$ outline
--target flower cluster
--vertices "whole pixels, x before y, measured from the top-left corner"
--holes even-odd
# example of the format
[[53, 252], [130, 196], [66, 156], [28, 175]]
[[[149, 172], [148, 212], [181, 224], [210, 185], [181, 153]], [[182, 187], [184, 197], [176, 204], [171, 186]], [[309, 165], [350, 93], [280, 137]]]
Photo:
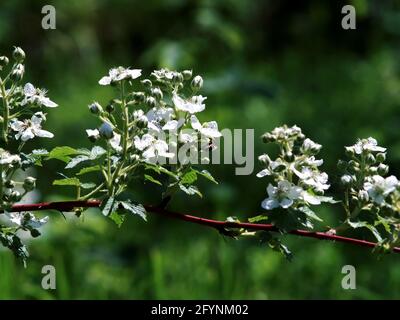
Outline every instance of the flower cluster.
[[57, 105], [47, 97], [46, 90], [37, 88], [30, 83], [23, 84], [25, 69], [25, 53], [21, 48], [15, 47], [11, 59], [5, 56], [0, 56], [0, 116], [1, 134], [0, 163], [0, 204], [1, 208], [0, 221], [0, 241], [4, 246], [9, 248], [20, 258], [24, 260], [27, 256], [27, 252], [17, 232], [21, 230], [29, 231], [34, 238], [40, 235], [38, 229], [47, 222], [47, 218], [39, 219], [29, 212], [17, 213], [10, 212], [13, 204], [22, 200], [25, 195], [35, 189], [36, 179], [25, 174], [22, 181], [17, 181], [16, 176], [20, 176], [27, 169], [40, 162], [41, 158], [48, 153], [44, 150], [36, 150], [26, 151], [26, 142], [37, 137], [52, 138], [53, 134], [43, 129], [42, 126], [46, 119], [45, 109], [57, 107]]
[[[289, 127], [285, 126], [276, 128], [271, 132], [263, 135], [264, 142], [277, 144], [279, 148], [279, 156], [273, 161], [268, 154], [264, 154], [259, 157], [260, 161], [265, 168], [256, 175], [260, 178], [265, 177], [269, 177], [271, 182], [268, 185], [267, 189], [268, 197], [262, 202], [261, 207], [269, 211], [267, 218], [276, 225], [285, 230], [301, 225], [308, 228], [313, 228], [312, 220], [320, 220], [312, 210], [310, 206], [321, 204], [323, 202], [334, 202], [331, 197], [324, 196], [325, 191], [329, 189], [328, 176], [325, 172], [320, 171], [319, 167], [323, 164], [323, 160], [315, 158], [322, 146], [305, 137], [300, 128], [296, 126]], [[288, 209], [288, 213], [282, 212], [282, 209]]]
[[[198, 93], [204, 82], [200, 76], [193, 77], [191, 69], [180, 72], [163, 69], [152, 72], [149, 78], [141, 79], [142, 73], [140, 69], [118, 67], [110, 70], [108, 75], [99, 80], [99, 85], [116, 87], [119, 95], [103, 105], [95, 101], [88, 106], [91, 113], [99, 119], [99, 127], [85, 130], [89, 140], [96, 144], [92, 150], [80, 149], [76, 150], [69, 147], [55, 149], [56, 158], [67, 157], [67, 168], [82, 167], [75, 177], [54, 181], [60, 185], [74, 185], [77, 189], [77, 197], [82, 200], [94, 197], [103, 198], [103, 214], [109, 216], [118, 224], [122, 223], [125, 211], [145, 217], [145, 211], [142, 205], [126, 200], [123, 194], [127, 189], [128, 184], [133, 180], [155, 183], [164, 187], [163, 200], [168, 200], [176, 191], [181, 190], [190, 195], [202, 195], [194, 184], [199, 175], [214, 182], [213, 178], [207, 171], [196, 168], [193, 164], [209, 162], [209, 153], [217, 147], [217, 140], [221, 135], [215, 121], [201, 123], [197, 115], [205, 109], [206, 98]], [[82, 183], [80, 180], [83, 174], [99, 172], [104, 179], [101, 183]], [[80, 193], [86, 187], [91, 190], [85, 194]], [[194, 159], [194, 155], [199, 155], [199, 159]]]
[[338, 167], [344, 173], [341, 177], [341, 183], [345, 190], [345, 194], [344, 207], [347, 215], [344, 224], [352, 228], [364, 227], [369, 229], [377, 239], [381, 243], [386, 246], [393, 246], [397, 240], [397, 234], [399, 230], [399, 215], [400, 183], [394, 175], [388, 176], [389, 167], [384, 163], [386, 159], [386, 148], [380, 147], [375, 139], [371, 138], [357, 140], [356, 145], [345, 147], [345, 152], [348, 159], [338, 161]]

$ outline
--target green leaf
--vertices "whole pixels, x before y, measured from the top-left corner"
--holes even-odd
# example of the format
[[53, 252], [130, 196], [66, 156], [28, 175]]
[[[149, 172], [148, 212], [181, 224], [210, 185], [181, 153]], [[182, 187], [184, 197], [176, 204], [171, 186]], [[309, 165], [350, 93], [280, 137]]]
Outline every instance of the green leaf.
[[349, 220], [347, 222], [351, 227], [355, 229], [364, 227], [370, 230], [377, 240], [379, 242], [381, 242], [383, 240], [378, 230], [372, 225], [367, 222], [364, 221], [352, 222]]
[[214, 178], [207, 170], [203, 170], [201, 171], [195, 170], [197, 174], [201, 175], [202, 176], [207, 179], [216, 184], [218, 184], [218, 183]]
[[156, 184], [158, 185], [162, 185], [162, 183], [151, 176], [146, 174], [144, 174], [144, 179], [151, 182]]
[[80, 163], [84, 161], [86, 161], [90, 160], [89, 156], [84, 155], [80, 155], [70, 160], [65, 168], [65, 169], [69, 169], [74, 167]]
[[102, 201], [102, 203], [100, 207], [101, 210], [103, 215], [105, 216], [109, 216], [112, 212], [116, 210], [118, 206], [118, 201], [116, 201], [114, 197], [109, 197]]
[[106, 150], [99, 146], [94, 146], [90, 152], [90, 156], [89, 156], [91, 160], [94, 160], [100, 157], [107, 152], [106, 151]]
[[275, 251], [279, 252], [284, 255], [287, 260], [291, 261], [293, 257], [293, 255], [289, 249], [288, 248], [288, 247], [283, 244], [282, 243], [280, 239], [274, 236], [269, 232], [264, 232], [262, 235], [262, 242], [267, 243], [271, 249], [272, 248]]
[[341, 201], [334, 200], [332, 197], [324, 196], [315, 196], [316, 198], [322, 202], [326, 202], [328, 203], [335, 204], [341, 202]]
[[202, 198], [202, 194], [201, 193], [198, 189], [197, 187], [193, 186], [187, 186], [180, 184], [179, 183], [179, 188], [184, 192], [189, 195], [193, 195], [196, 194], [200, 197]]
[[146, 221], [146, 211], [142, 204], [135, 204], [128, 200], [126, 201], [121, 201], [120, 204], [126, 210], [131, 213], [135, 215], [139, 215], [140, 217]]
[[55, 180], [53, 182], [53, 185], [70, 186], [80, 186], [80, 180], [77, 178], [67, 178], [63, 179]]
[[304, 213], [308, 217], [312, 219], [317, 221], [322, 222], [323, 220], [316, 215], [315, 212], [308, 207], [307, 206], [303, 206], [296, 209]]
[[248, 219], [249, 222], [252, 223], [256, 223], [260, 221], [264, 221], [269, 219], [268, 218], [266, 215], [257, 215], [259, 216], [255, 216]]
[[113, 211], [109, 216], [110, 219], [120, 228], [123, 223], [125, 219], [125, 214], [120, 213], [117, 211]]
[[75, 149], [68, 146], [64, 146], [60, 147], [55, 147], [55, 148], [51, 150], [46, 159], [46, 160], [55, 159], [68, 163], [71, 155], [75, 155], [79, 153], [79, 151]]
[[81, 188], [86, 189], [92, 189], [96, 187], [96, 184], [94, 183], [88, 182], [90, 183], [81, 183], [80, 186]]
[[176, 180], [178, 180], [178, 178], [176, 174], [163, 167], [157, 165], [151, 164], [147, 164], [147, 162], [144, 166], [145, 170], [150, 170], [154, 171], [159, 174], [163, 173], [175, 179]]
[[195, 170], [191, 169], [191, 170], [185, 173], [181, 178], [180, 183], [186, 185], [190, 185], [194, 183], [197, 179], [197, 174]]
[[94, 166], [86, 167], [81, 169], [76, 175], [78, 176], [86, 174], [91, 172], [100, 171], [101, 169], [100, 165], [96, 165]]

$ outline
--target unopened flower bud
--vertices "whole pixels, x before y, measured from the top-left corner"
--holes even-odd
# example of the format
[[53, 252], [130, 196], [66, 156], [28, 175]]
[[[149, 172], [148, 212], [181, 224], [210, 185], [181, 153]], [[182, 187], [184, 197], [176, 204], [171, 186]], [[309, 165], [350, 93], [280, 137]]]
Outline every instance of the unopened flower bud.
[[7, 180], [6, 182], [5, 180], [4, 187], [10, 189], [11, 189], [15, 187], [15, 182], [11, 180]]
[[110, 103], [106, 105], [106, 108], [105, 108], [108, 113], [112, 113], [115, 109], [114, 104], [110, 102]]
[[274, 141], [275, 140], [272, 134], [268, 133], [265, 133], [262, 137], [263, 142], [265, 143], [269, 143]]
[[14, 190], [13, 193], [12, 191], [9, 197], [10, 201], [15, 202], [16, 202], [20, 201], [22, 197], [19, 191]]
[[352, 147], [345, 147], [345, 152], [346, 156], [350, 157], [350, 158], [354, 156], [355, 155], [354, 148]]
[[146, 104], [151, 108], [152, 108], [156, 107], [157, 103], [155, 98], [153, 97], [147, 97], [146, 100]]
[[184, 70], [182, 73], [184, 80], [189, 80], [192, 76], [192, 70]]
[[141, 82], [145, 87], [149, 88], [153, 85], [152, 84], [151, 80], [147, 79], [142, 80]]
[[368, 192], [364, 190], [360, 190], [358, 194], [358, 200], [365, 203], [369, 201], [369, 196]]
[[145, 101], [145, 96], [144, 92], [134, 92], [132, 95], [135, 102], [137, 103], [141, 103]]
[[132, 154], [130, 157], [131, 162], [134, 162], [132, 163], [139, 161], [140, 157], [136, 154]]
[[24, 76], [25, 68], [22, 64], [18, 64], [12, 71], [10, 77], [13, 81], [17, 82], [21, 80], [22, 80], [23, 76]]
[[101, 106], [98, 102], [94, 102], [88, 106], [91, 113], [96, 114], [98, 114], [102, 112], [103, 110]]
[[25, 59], [25, 52], [19, 47], [15, 47], [13, 53], [12, 52], [13, 57], [16, 62], [23, 62]]
[[340, 160], [339, 159], [337, 166], [340, 171], [342, 171], [346, 170], [346, 169], [348, 165], [346, 161]]
[[113, 129], [111, 125], [109, 123], [105, 122], [100, 126], [99, 130], [100, 136], [106, 139], [111, 139], [114, 135]]
[[176, 72], [173, 74], [172, 81], [175, 83], [179, 83], [183, 81], [184, 79], [184, 78], [182, 74], [178, 72]]
[[288, 162], [292, 162], [294, 160], [294, 156], [292, 152], [287, 152], [284, 156], [284, 160]]
[[344, 185], [346, 187], [350, 186], [352, 184], [353, 180], [351, 176], [349, 175], [344, 175], [341, 177], [341, 181], [342, 185]]
[[191, 86], [194, 91], [200, 90], [202, 88], [203, 84], [203, 80], [201, 76], [198, 75], [194, 77], [191, 83]]
[[378, 168], [376, 167], [370, 167], [369, 170], [368, 170], [371, 175], [374, 175], [378, 173]]
[[147, 128], [148, 121], [146, 117], [145, 116], [141, 116], [143, 117], [138, 118], [136, 122], [137, 127], [141, 129], [145, 128], [146, 126]]
[[380, 163], [384, 162], [386, 159], [386, 154], [384, 153], [380, 153], [376, 154], [376, 161]]
[[260, 156], [259, 155], [258, 159], [262, 164], [267, 165], [271, 162], [271, 161], [270, 157], [266, 154], [264, 154]]
[[4, 56], [0, 56], [0, 69], [1, 69], [6, 66], [8, 65], [9, 61], [8, 57]]
[[42, 234], [36, 229], [32, 229], [31, 228], [30, 233], [33, 238], [36, 238], [40, 236]]
[[380, 163], [377, 169], [378, 174], [382, 176], [384, 176], [388, 173], [389, 169], [390, 168], [386, 165], [381, 163], [381, 165]]
[[36, 179], [32, 177], [26, 177], [24, 181], [23, 186], [24, 190], [28, 191], [32, 191], [36, 186]]
[[377, 161], [376, 160], [373, 154], [368, 154], [366, 158], [367, 165], [368, 164], [373, 164]]
[[157, 100], [161, 100], [163, 98], [163, 94], [160, 88], [155, 88], [151, 90], [151, 95], [157, 99]]

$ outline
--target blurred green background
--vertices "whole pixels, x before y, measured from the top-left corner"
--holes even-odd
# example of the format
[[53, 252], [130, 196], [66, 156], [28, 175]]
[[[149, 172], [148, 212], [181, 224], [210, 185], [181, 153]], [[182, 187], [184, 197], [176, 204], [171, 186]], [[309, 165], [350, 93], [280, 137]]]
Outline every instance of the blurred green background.
[[[208, 97], [204, 118], [217, 120], [221, 128], [254, 128], [256, 133], [256, 154], [262, 153], [265, 147], [258, 138], [262, 133], [284, 123], [300, 126], [309, 137], [323, 145], [324, 168], [334, 180], [337, 175], [335, 164], [343, 152], [343, 146], [353, 144], [356, 138], [372, 136], [389, 149], [388, 158], [393, 174], [399, 175], [400, 155], [400, 2], [372, 0], [320, 1], [160, 0], [156, 1], [122, 0], [3, 0], [0, 4], [0, 54], [10, 54], [13, 45], [20, 45], [27, 53], [27, 81], [50, 90], [49, 96], [61, 106], [50, 112], [46, 128], [57, 134], [54, 140], [36, 140], [30, 146], [50, 148], [57, 145], [89, 146], [84, 129], [97, 125], [87, 110], [87, 104], [95, 100], [105, 103], [112, 97], [112, 91], [96, 83], [113, 66], [121, 65], [144, 69], [146, 74], [159, 67], [190, 68], [205, 78], [205, 93]], [[75, 299], [361, 299], [398, 298], [400, 293], [400, 255], [390, 255], [379, 259], [367, 249], [288, 236], [284, 239], [296, 255], [291, 263], [254, 239], [237, 241], [222, 238], [215, 231], [150, 215], [148, 224], [133, 216], [119, 229], [95, 209], [87, 213], [84, 222], [68, 215], [67, 223], [58, 213], [49, 213], [52, 218], [42, 237], [29, 243], [31, 256], [26, 269], [6, 251], [0, 251], [0, 298]], [[217, 186], [203, 185], [204, 199], [190, 198], [181, 193], [171, 204], [171, 208], [203, 216], [223, 219], [234, 214], [243, 220], [260, 211], [260, 203], [265, 196], [266, 181], [250, 176], [236, 176], [233, 165], [221, 165], [208, 168], [221, 183]], [[50, 187], [63, 165], [55, 161], [36, 172], [41, 190], [38, 200], [59, 200], [71, 197], [67, 190]], [[57, 291], [46, 291], [41, 288], [41, 267], [46, 264], [55, 265], [57, 272]], [[46, 4], [53, 4], [57, 11], [57, 30], [41, 29], [41, 7]], [[355, 5], [357, 15], [357, 30], [341, 29], [341, 8], [346, 4]], [[357, 272], [357, 290], [341, 289], [342, 265], [355, 265]], [[137, 197], [156, 202], [159, 190], [146, 184], [131, 191]], [[320, 209], [327, 225], [343, 217], [340, 206]], [[366, 233], [358, 233], [359, 238], [370, 239]], [[339, 192], [333, 183], [332, 193]]]

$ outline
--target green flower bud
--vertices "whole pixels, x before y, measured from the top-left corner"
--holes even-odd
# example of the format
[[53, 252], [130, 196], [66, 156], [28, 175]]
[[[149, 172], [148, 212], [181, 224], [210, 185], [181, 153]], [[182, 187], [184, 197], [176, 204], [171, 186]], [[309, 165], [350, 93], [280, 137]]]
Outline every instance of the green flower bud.
[[384, 162], [386, 159], [386, 154], [384, 153], [380, 153], [376, 154], [376, 161], [380, 163]]
[[9, 59], [5, 56], [0, 56], [0, 70], [4, 67], [8, 65], [9, 61]]
[[25, 59], [25, 52], [19, 47], [15, 47], [13, 52], [12, 54], [15, 61], [19, 63], [24, 61]]
[[163, 98], [163, 94], [160, 88], [155, 88], [151, 90], [151, 95], [157, 99], [157, 100], [161, 100]]
[[10, 201], [15, 202], [16, 202], [20, 201], [22, 197], [20, 193], [21, 192], [19, 192], [15, 190], [13, 191], [12, 191], [9, 197]]
[[381, 163], [377, 168], [377, 171], [379, 175], [384, 176], [388, 173], [389, 169], [390, 168], [386, 165]]
[[107, 107], [105, 108], [108, 113], [112, 113], [115, 109], [114, 104], [111, 102], [105, 106]]
[[350, 186], [353, 182], [353, 180], [351, 176], [349, 175], [343, 175], [341, 178], [341, 184], [346, 187]]
[[100, 136], [106, 139], [111, 139], [114, 135], [113, 129], [111, 125], [109, 123], [105, 122], [100, 126], [99, 130]]
[[146, 104], [151, 108], [152, 108], [156, 107], [157, 103], [156, 99], [155, 98], [150, 96], [151, 97], [147, 97], [146, 100]]
[[133, 98], [136, 103], [141, 103], [145, 101], [145, 96], [144, 92], [134, 92], [132, 95]]
[[152, 87], [152, 84], [151, 80], [147, 79], [142, 80], [141, 82], [144, 86], [148, 88]]
[[340, 171], [343, 171], [347, 169], [348, 163], [346, 161], [340, 160], [339, 159], [337, 166]]
[[358, 200], [364, 203], [368, 202], [369, 200], [369, 196], [368, 192], [364, 190], [360, 190], [358, 193]]
[[147, 118], [143, 116], [143, 117], [138, 118], [136, 122], [137, 127], [141, 129], [145, 128], [146, 127], [147, 127], [148, 122]]
[[130, 161], [133, 163], [137, 162], [138, 160], [139, 162], [140, 157], [136, 154], [132, 154], [130, 157]]
[[11, 180], [7, 180], [6, 182], [5, 180], [4, 187], [10, 189], [11, 189], [15, 187], [15, 182]]
[[99, 114], [103, 112], [103, 110], [101, 106], [98, 102], [94, 102], [88, 106], [91, 113], [95, 114]]
[[198, 75], [194, 77], [191, 83], [191, 88], [195, 91], [200, 90], [202, 88], [203, 84], [203, 80], [201, 76]]
[[288, 162], [292, 162], [294, 160], [294, 156], [292, 152], [287, 152], [284, 156], [284, 160]]
[[368, 170], [371, 175], [374, 175], [378, 173], [378, 168], [376, 167], [370, 167], [369, 170]]
[[263, 142], [265, 143], [269, 143], [274, 141], [275, 139], [273, 135], [269, 133], [265, 133], [262, 137]]
[[368, 164], [374, 164], [376, 161], [375, 156], [374, 158], [373, 154], [368, 154], [366, 158], [367, 165]]
[[354, 148], [352, 147], [345, 147], [345, 152], [346, 156], [350, 158], [354, 156], [355, 155]]
[[36, 185], [36, 179], [32, 177], [26, 177], [24, 181], [23, 186], [24, 190], [29, 191], [33, 191], [31, 190], [35, 189]]
[[192, 76], [192, 70], [184, 70], [182, 73], [184, 80], [189, 80]]
[[269, 165], [269, 164], [271, 161], [270, 157], [266, 154], [264, 154], [260, 156], [259, 155], [258, 159], [260, 162], [261, 163], [265, 165]]
[[33, 238], [36, 238], [40, 236], [42, 234], [36, 229], [32, 229], [31, 228], [30, 233]]
[[10, 77], [13, 81], [17, 82], [21, 80], [22, 80], [23, 76], [24, 76], [25, 68], [22, 64], [18, 64], [12, 71]]
[[175, 72], [172, 78], [172, 81], [175, 83], [181, 83], [184, 79], [183, 75], [181, 73], [177, 72]]

